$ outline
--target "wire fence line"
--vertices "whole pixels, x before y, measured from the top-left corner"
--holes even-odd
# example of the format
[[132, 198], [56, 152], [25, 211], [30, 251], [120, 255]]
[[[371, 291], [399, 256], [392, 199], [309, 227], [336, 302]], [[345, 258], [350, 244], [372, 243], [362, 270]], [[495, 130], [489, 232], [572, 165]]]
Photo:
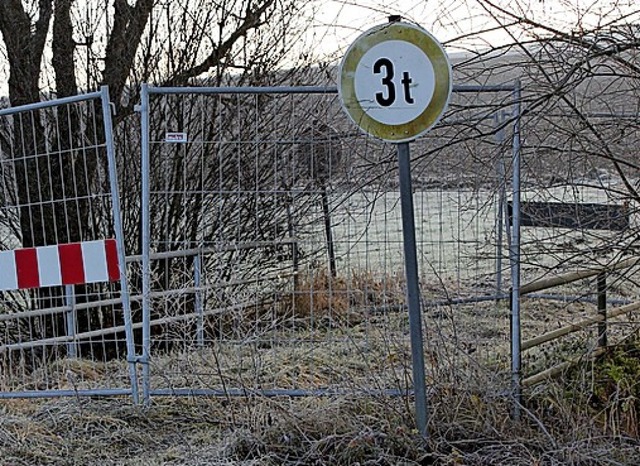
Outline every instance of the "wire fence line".
[[[118, 237], [121, 268], [128, 279], [119, 283], [2, 292], [0, 359], [0, 397], [129, 394], [148, 402], [152, 396], [208, 394], [314, 395], [345, 393], [410, 394], [411, 364], [405, 299], [400, 206], [394, 147], [353, 131], [333, 87], [243, 88], [157, 88], [143, 85], [140, 111], [111, 132], [107, 91], [23, 108], [0, 111], [2, 160], [2, 248], [9, 249]], [[511, 393], [514, 372], [518, 378], [557, 362], [530, 347], [525, 356], [512, 356], [514, 338], [529, 340], [550, 330], [537, 300], [510, 300], [522, 309], [522, 325], [510, 329], [514, 308], [508, 305], [515, 270], [522, 285], [578, 267], [609, 267], [608, 299], [626, 302], [633, 294], [624, 292], [634, 267], [621, 271], [613, 245], [620, 244], [620, 233], [554, 225], [520, 228], [515, 217], [517, 194], [523, 202], [620, 204], [607, 185], [581, 187], [579, 181], [550, 187], [534, 180], [541, 175], [529, 164], [530, 148], [545, 137], [535, 117], [520, 114], [514, 84], [496, 86], [455, 86], [450, 108], [438, 127], [412, 143], [416, 233], [423, 308], [428, 387], [458, 383], [467, 375], [494, 386], [497, 393]], [[576, 315], [571, 303], [590, 300], [595, 273], [584, 273], [579, 282], [566, 283], [543, 299], [557, 298], [558, 328], [597, 309], [583, 308]], [[528, 142], [518, 146], [518, 124]], [[522, 153], [522, 175], [513, 161]], [[520, 233], [520, 247], [513, 245], [515, 232]]]

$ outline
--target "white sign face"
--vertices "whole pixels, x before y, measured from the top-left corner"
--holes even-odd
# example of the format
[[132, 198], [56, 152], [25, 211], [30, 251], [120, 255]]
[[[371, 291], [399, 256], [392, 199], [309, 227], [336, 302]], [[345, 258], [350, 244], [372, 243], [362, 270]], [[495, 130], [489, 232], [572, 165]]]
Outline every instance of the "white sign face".
[[361, 35], [349, 48], [340, 65], [338, 88], [343, 108], [356, 125], [369, 134], [391, 142], [404, 142], [412, 140], [429, 130], [439, 119], [446, 109], [452, 88], [452, 78], [451, 65], [441, 45], [425, 30], [417, 26], [400, 22], [394, 22], [375, 27]]
[[386, 125], [399, 125], [411, 122], [420, 116], [431, 102], [435, 87], [435, 75], [433, 67], [426, 54], [418, 47], [408, 42], [396, 40], [392, 40], [377, 44], [364, 54], [357, 66], [354, 78], [356, 96], [366, 114], [375, 120]]

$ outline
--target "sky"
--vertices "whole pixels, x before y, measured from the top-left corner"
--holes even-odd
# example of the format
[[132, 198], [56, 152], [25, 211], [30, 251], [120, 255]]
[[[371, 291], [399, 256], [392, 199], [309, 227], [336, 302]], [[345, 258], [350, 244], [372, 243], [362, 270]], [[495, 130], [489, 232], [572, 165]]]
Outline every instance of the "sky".
[[[313, 33], [325, 36], [322, 50], [328, 54], [342, 54], [351, 42], [363, 31], [375, 25], [386, 22], [389, 14], [399, 14], [408, 20], [416, 23], [427, 29], [447, 48], [449, 53], [455, 53], [467, 49], [482, 49], [512, 41], [505, 31], [496, 30], [479, 34], [475, 33], [495, 27], [496, 23], [481, 6], [477, 0], [326, 0], [318, 10], [317, 25]], [[529, 18], [568, 32], [579, 24], [590, 26], [605, 23], [609, 20], [622, 14], [635, 11], [635, 21], [640, 22], [638, 0], [491, 0], [496, 4], [504, 6]], [[474, 35], [474, 37], [461, 40], [461, 36]]]
[[[506, 7], [527, 17], [568, 32], [576, 28], [579, 23], [589, 26], [603, 24], [628, 12], [636, 12], [628, 20], [640, 23], [640, 0], [317, 0], [308, 4], [313, 6], [313, 20], [306, 34], [305, 47], [311, 47], [319, 61], [339, 61], [350, 44], [364, 31], [376, 25], [387, 22], [389, 14], [399, 14], [407, 20], [420, 25], [428, 30], [445, 46], [445, 50], [451, 55], [462, 53], [471, 50], [481, 50], [513, 41], [504, 30], [495, 30], [496, 21], [481, 7], [481, 3], [489, 1]], [[6, 95], [7, 67], [0, 67], [0, 94]]]

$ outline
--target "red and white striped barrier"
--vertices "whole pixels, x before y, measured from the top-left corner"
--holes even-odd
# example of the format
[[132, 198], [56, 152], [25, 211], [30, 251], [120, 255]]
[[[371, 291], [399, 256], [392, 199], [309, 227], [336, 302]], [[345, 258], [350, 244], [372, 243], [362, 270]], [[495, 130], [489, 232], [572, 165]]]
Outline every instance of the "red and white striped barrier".
[[0, 252], [0, 290], [11, 290], [66, 285], [114, 281], [120, 278], [116, 244], [114, 239], [103, 240], [29, 248]]

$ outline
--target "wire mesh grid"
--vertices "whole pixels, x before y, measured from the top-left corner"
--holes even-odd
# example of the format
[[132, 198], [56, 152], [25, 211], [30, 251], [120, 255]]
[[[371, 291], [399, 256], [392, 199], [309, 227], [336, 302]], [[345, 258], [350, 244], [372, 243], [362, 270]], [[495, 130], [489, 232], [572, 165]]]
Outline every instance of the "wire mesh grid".
[[[411, 358], [405, 302], [402, 233], [395, 147], [366, 137], [349, 123], [334, 92], [316, 93], [208, 92], [178, 92], [151, 88], [149, 95], [151, 296], [151, 391], [210, 390], [405, 390], [410, 389]], [[497, 282], [497, 267], [506, 268], [506, 248], [498, 205], [506, 183], [497, 163], [510, 153], [510, 141], [496, 139], [495, 108], [489, 106], [475, 118], [476, 141], [460, 144], [456, 138], [461, 130], [454, 112], [441, 129], [413, 144], [418, 248], [432, 380], [445, 363], [460, 364], [458, 353], [468, 355], [481, 348], [490, 353], [489, 341], [508, 342], [508, 312], [486, 308], [484, 336], [468, 318], [478, 317], [478, 301], [495, 301], [506, 285]], [[468, 302], [461, 324], [451, 309]], [[472, 164], [483, 169], [476, 172], [462, 170]]]
[[[128, 393], [126, 380], [135, 362], [150, 363], [154, 393], [245, 393], [252, 390], [312, 393], [350, 389], [403, 391], [411, 387], [400, 212], [395, 147], [365, 137], [346, 120], [334, 91], [278, 91], [238, 89], [232, 91], [152, 92], [148, 117], [150, 171], [132, 170], [133, 156], [120, 161], [126, 195], [125, 238], [130, 249], [138, 247], [139, 207], [137, 183], [147, 181], [151, 192], [146, 209], [151, 220], [150, 361], [145, 360], [143, 313], [136, 303], [133, 327], [139, 345], [142, 337], [143, 358], [133, 358], [133, 340], [127, 341], [118, 285], [97, 284], [2, 292], [2, 396], [18, 396], [37, 389], [41, 394]], [[508, 261], [513, 124], [510, 96], [477, 92], [457, 94], [439, 127], [411, 144], [419, 267], [422, 293], [428, 384], [462, 382], [468, 371], [490, 378], [497, 388], [504, 383], [509, 357]], [[113, 237], [116, 228], [107, 157], [110, 140], [101, 102], [93, 99], [76, 100], [1, 112], [2, 250], [12, 250]], [[523, 283], [570, 270], [583, 264], [610, 265], [634, 251], [634, 206], [616, 185], [620, 182], [591, 157], [599, 141], [591, 141], [576, 151], [573, 139], [583, 136], [530, 113], [525, 120], [523, 202], [613, 204], [630, 219], [627, 228], [616, 231], [561, 226], [522, 228]], [[593, 299], [594, 276], [556, 290], [552, 301], [525, 300], [522, 331], [524, 340], [594, 313], [595, 304], [575, 305]], [[609, 272], [606, 284], [609, 302], [625, 303], [636, 295], [634, 276], [635, 267]], [[558, 170], [543, 166], [558, 155], [545, 153], [551, 148], [573, 148], [570, 177], [557, 180]], [[145, 302], [139, 257], [130, 257], [128, 270], [134, 303]], [[602, 150], [627, 150], [622, 133], [637, 130], [630, 122], [610, 126], [612, 144]], [[132, 154], [140, 147], [133, 124], [120, 126], [117, 140]], [[592, 346], [599, 330], [587, 330], [563, 345]], [[528, 358], [541, 367], [555, 361], [545, 355], [565, 352], [530, 350]], [[626, 333], [636, 325], [627, 320], [614, 324]]]
[[[96, 93], [91, 95], [3, 110], [0, 119], [0, 197], [0, 247], [4, 258], [15, 257], [15, 268], [3, 261], [0, 324], [0, 393], [4, 396], [18, 396], [30, 391], [54, 395], [66, 392], [118, 390], [131, 392], [127, 363], [123, 307], [120, 295], [120, 283], [93, 283], [90, 278], [101, 270], [102, 264], [88, 262], [87, 256], [90, 246], [107, 248], [101, 241], [115, 238], [114, 213], [107, 145], [108, 124], [103, 113], [104, 95]], [[58, 246], [76, 244], [85, 254], [86, 263], [74, 261], [66, 265]], [[92, 282], [65, 286], [68, 274], [87, 275], [73, 282]], [[17, 260], [20, 255], [33, 258], [31, 262]], [[29, 275], [34, 280], [30, 282], [20, 278]], [[46, 281], [56, 275], [58, 280]]]

